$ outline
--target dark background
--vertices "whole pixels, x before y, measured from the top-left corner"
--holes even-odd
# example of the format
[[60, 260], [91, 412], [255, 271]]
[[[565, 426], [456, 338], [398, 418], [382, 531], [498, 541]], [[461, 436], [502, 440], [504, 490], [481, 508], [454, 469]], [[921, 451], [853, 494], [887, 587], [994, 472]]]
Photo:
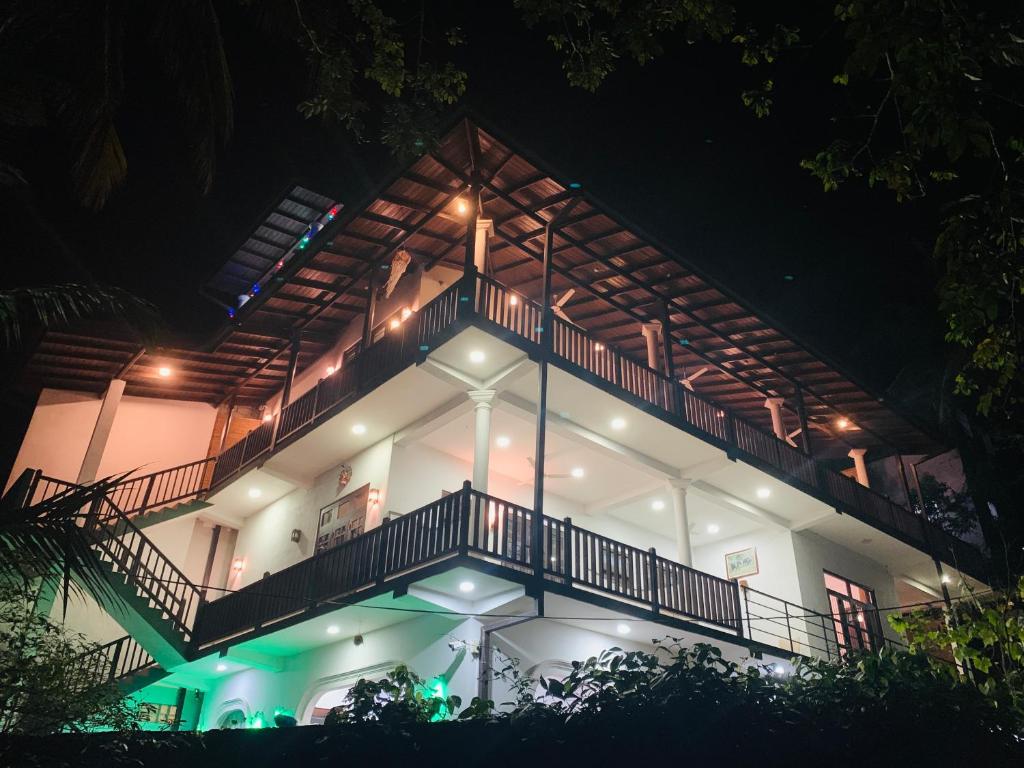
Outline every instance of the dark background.
[[[526, 30], [510, 2], [452, 4], [469, 43], [454, 55], [470, 74], [466, 103], [518, 142], [677, 250], [684, 258], [778, 320], [879, 393], [884, 393], [902, 370], [942, 358], [942, 326], [935, 309], [930, 244], [932, 212], [909, 205], [897, 206], [890, 193], [857, 183], [830, 195], [797, 163], [829, 142], [835, 127], [828, 119], [836, 92], [819, 49], [796, 54], [777, 73], [773, 116], [760, 121], [741, 103], [739, 92], [755, 83], [733, 45], [679, 44], [647, 67], [623, 60], [596, 95], [566, 85], [559, 59], [538, 31]], [[38, 133], [22, 165], [30, 186], [8, 193], [0, 209], [5, 287], [92, 280], [119, 285], [156, 303], [169, 327], [184, 340], [203, 341], [224, 319], [223, 310], [198, 295], [197, 288], [229, 256], [278, 193], [293, 180], [352, 206], [395, 162], [378, 142], [355, 143], [342, 129], [303, 118], [295, 108], [306, 92], [306, 66], [296, 46], [261, 33], [247, 11], [223, 3], [220, 18], [235, 87], [235, 133], [220, 157], [214, 189], [204, 197], [190, 174], [178, 110], [139, 40], [126, 53], [131, 64], [119, 126], [129, 163], [128, 183], [99, 214], [84, 210], [72, 201], [66, 173], [71, 160], [58, 134]], [[15, 438], [32, 405], [29, 396], [9, 393], [5, 434]]]

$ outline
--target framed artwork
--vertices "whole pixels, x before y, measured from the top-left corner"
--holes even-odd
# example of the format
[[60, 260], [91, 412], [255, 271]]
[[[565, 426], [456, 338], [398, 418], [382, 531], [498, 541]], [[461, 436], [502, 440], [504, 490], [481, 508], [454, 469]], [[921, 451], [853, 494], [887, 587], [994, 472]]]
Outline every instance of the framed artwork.
[[334, 547], [363, 533], [369, 499], [370, 483], [367, 484], [322, 508], [319, 513], [315, 552], [319, 552]]
[[757, 575], [759, 571], [756, 548], [750, 547], [745, 549], [730, 553], [725, 554], [726, 578], [731, 579], [736, 579], [749, 576]]

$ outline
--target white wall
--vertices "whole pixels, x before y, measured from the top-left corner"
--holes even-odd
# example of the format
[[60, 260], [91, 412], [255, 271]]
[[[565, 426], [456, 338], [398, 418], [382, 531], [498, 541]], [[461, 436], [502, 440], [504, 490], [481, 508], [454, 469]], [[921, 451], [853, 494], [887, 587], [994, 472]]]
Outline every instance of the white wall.
[[[804, 606], [828, 615], [832, 612], [825, 590], [823, 572], [826, 570], [875, 590], [876, 600], [879, 607], [891, 607], [899, 604], [894, 578], [883, 565], [809, 531], [803, 531], [793, 535], [793, 545], [797, 570]], [[887, 613], [882, 612], [882, 628], [887, 636], [897, 639], [898, 635], [891, 630], [886, 619]]]
[[109, 438], [99, 466], [97, 477], [104, 477], [114, 474], [138, 469], [142, 475], [205, 458], [210, 443], [217, 409], [205, 403], [125, 396], [121, 401], [116, 412]]
[[[205, 458], [217, 413], [212, 406], [203, 403], [153, 398], [124, 397], [119, 404], [108, 441], [99, 465], [98, 478], [138, 468], [142, 474]], [[41, 469], [45, 475], [72, 482], [76, 481], [101, 405], [101, 398], [87, 393], [45, 389], [41, 392], [17, 457], [8, 485], [26, 468]]]
[[[245, 567], [236, 586], [244, 586], [260, 579], [265, 572], [276, 572], [313, 555], [320, 509], [338, 498], [369, 483], [372, 488], [381, 489], [381, 504], [367, 513], [366, 530], [379, 525], [381, 510], [390, 508], [387, 490], [392, 451], [392, 440], [390, 436], [345, 462], [352, 467], [352, 478], [340, 495], [336, 486], [341, 463], [319, 476], [309, 489], [299, 488], [248, 517], [238, 534], [234, 550], [234, 558], [242, 558]], [[302, 532], [299, 543], [290, 541], [292, 529], [298, 529]]]
[[78, 475], [101, 405], [101, 399], [94, 394], [50, 389], [42, 389], [7, 484], [7, 488], [27, 468], [42, 470], [45, 475], [74, 482]]
[[793, 544], [793, 535], [788, 529], [762, 528], [754, 531], [695, 547], [693, 551], [693, 567], [720, 578], [726, 578], [725, 555], [752, 547], [756, 548], [759, 570], [757, 575], [742, 577], [749, 587], [796, 604], [801, 604], [802, 593], [795, 560]]

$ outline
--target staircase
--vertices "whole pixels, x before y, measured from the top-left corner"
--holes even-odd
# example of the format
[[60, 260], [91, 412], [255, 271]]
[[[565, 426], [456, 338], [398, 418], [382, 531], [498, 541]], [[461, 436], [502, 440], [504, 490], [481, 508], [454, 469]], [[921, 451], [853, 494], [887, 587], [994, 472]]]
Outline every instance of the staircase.
[[88, 687], [111, 681], [117, 682], [119, 688], [125, 695], [129, 695], [167, 676], [168, 672], [129, 634], [82, 654], [79, 658], [79, 666], [82, 672], [83, 684]]
[[[129, 639], [163, 669], [170, 669], [184, 662], [196, 613], [202, 599], [200, 590], [143, 534], [140, 522], [151, 524], [205, 506], [200, 497], [205, 488], [203, 481], [209, 459], [118, 483], [103, 496], [96, 498], [81, 512], [80, 525], [104, 568], [107, 583], [119, 600], [104, 599], [103, 595], [92, 595], [129, 634]], [[36, 473], [24, 497], [34, 504], [67, 493], [78, 486]], [[94, 659], [101, 666], [115, 657], [101, 654]], [[122, 510], [118, 502], [128, 507]]]

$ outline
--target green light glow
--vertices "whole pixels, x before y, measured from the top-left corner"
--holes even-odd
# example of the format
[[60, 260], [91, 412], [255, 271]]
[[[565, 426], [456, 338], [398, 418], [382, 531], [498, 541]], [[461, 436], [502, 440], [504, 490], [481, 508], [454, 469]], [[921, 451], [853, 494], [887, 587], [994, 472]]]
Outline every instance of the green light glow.
[[268, 726], [267, 725], [263, 711], [257, 711], [250, 720], [249, 728], [254, 729], [262, 729]]

